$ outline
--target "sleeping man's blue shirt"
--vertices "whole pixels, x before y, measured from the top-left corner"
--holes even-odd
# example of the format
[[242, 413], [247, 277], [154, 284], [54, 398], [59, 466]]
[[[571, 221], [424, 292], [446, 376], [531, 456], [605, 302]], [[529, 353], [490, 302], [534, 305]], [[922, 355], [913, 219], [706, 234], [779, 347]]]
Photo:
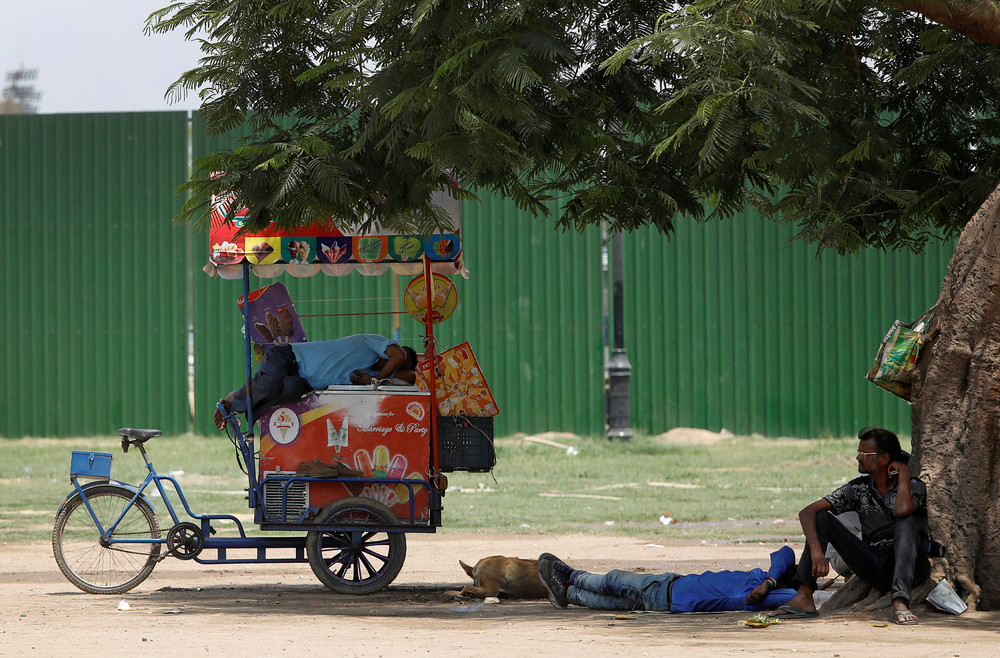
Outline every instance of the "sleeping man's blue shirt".
[[724, 571], [685, 575], [675, 580], [670, 591], [671, 598], [670, 613], [687, 612], [777, 609], [781, 605], [787, 604], [796, 590], [784, 588], [771, 590], [762, 601], [752, 605], [746, 603], [745, 598], [769, 576], [778, 580], [795, 562], [795, 553], [789, 546], [784, 546], [771, 554], [771, 564], [767, 573], [758, 568], [747, 571]]
[[351, 385], [350, 376], [356, 369], [374, 376], [377, 372], [371, 368], [380, 359], [387, 359], [386, 348], [390, 345], [400, 345], [397, 341], [391, 340], [375, 334], [360, 334], [332, 340], [294, 343], [290, 344], [299, 366], [299, 375], [305, 379], [314, 390], [322, 390], [331, 385]]

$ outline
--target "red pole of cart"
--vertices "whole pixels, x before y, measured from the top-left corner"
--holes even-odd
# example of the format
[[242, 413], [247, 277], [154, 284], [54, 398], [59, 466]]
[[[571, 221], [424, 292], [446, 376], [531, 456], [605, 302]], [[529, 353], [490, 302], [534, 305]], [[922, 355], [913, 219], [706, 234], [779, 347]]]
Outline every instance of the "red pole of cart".
[[438, 472], [439, 461], [437, 419], [436, 358], [434, 344], [432, 310], [432, 284], [431, 261], [424, 253], [424, 272], [427, 310], [424, 317], [425, 329], [425, 354], [429, 361], [429, 389], [431, 394], [430, 415], [431, 445], [431, 467], [434, 473]]

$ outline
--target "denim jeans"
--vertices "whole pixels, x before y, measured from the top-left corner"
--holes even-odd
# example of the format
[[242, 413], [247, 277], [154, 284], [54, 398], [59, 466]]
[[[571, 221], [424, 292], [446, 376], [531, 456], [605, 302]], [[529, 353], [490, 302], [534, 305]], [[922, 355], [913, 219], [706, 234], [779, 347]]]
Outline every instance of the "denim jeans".
[[[825, 552], [828, 544], [832, 544], [851, 570], [868, 585], [883, 592], [890, 592], [893, 598], [902, 598], [909, 602], [913, 583], [922, 583], [929, 575], [930, 565], [921, 541], [922, 521], [912, 515], [896, 520], [893, 545], [884, 549], [874, 548], [861, 540], [848, 529], [829, 511], [822, 511], [816, 516], [817, 532], [821, 549]], [[807, 544], [799, 562], [796, 579], [811, 586], [815, 590], [817, 585], [816, 580], [811, 574], [812, 568], [811, 552]]]
[[605, 574], [593, 574], [580, 570], [574, 570], [571, 574], [567, 597], [569, 602], [592, 609], [629, 611], [638, 609], [669, 612], [669, 584], [680, 575], [672, 573], [652, 574], [641, 574], [620, 570], [613, 570]]

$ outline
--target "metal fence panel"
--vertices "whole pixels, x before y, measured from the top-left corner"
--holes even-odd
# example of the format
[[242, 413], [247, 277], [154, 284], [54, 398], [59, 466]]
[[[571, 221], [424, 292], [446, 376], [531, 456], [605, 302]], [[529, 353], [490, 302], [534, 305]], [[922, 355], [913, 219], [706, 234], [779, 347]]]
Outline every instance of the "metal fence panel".
[[0, 378], [0, 436], [60, 436], [111, 433], [124, 424], [152, 426], [176, 433], [188, 430], [185, 345], [184, 230], [173, 226], [169, 219], [180, 209], [174, 190], [186, 173], [186, 114], [180, 112], [84, 115], [0, 116], [0, 228], [5, 249], [1, 306], [6, 312], [3, 358], [4, 377]]
[[603, 432], [603, 379], [600, 235], [596, 229], [589, 229], [581, 235], [553, 230], [551, 220], [532, 219], [508, 201], [484, 195], [482, 205], [467, 202], [462, 205], [464, 247], [470, 272], [469, 280], [457, 282], [460, 304], [452, 318], [438, 326], [435, 333], [446, 348], [469, 339], [502, 413], [495, 420], [497, 433], [561, 431], [591, 434]]
[[[242, 382], [244, 374], [240, 315], [235, 304], [243, 283], [211, 279], [201, 272], [208, 250], [206, 234], [194, 234], [192, 257], [185, 254], [186, 231], [170, 223], [182, 201], [173, 192], [185, 177], [188, 140], [185, 113], [0, 117], [0, 238], [8, 247], [0, 302], [9, 314], [0, 382], [0, 436], [62, 436], [112, 432], [119, 425], [149, 425], [180, 433], [188, 428], [186, 373], [189, 277], [195, 350], [196, 431], [209, 433], [215, 400]], [[626, 347], [632, 366], [632, 427], [653, 434], [679, 425], [793, 436], [843, 435], [869, 423], [909, 430], [908, 405], [862, 380], [879, 342], [894, 318], [913, 319], [935, 300], [953, 245], [932, 245], [924, 256], [869, 251], [857, 257], [816, 256], [812, 246], [789, 242], [795, 229], [765, 222], [751, 212], [724, 222], [680, 223], [672, 240], [651, 230], [625, 236]], [[485, 196], [482, 204], [463, 203], [463, 228], [470, 279], [457, 281], [460, 308], [434, 330], [442, 348], [470, 340], [500, 407], [497, 433], [557, 431], [598, 434], [604, 430], [601, 238], [596, 228], [579, 234], [554, 231], [550, 220], [530, 218], [508, 201]], [[390, 314], [406, 279], [354, 276], [254, 281], [254, 288], [279, 280], [290, 289], [310, 337], [323, 338], [362, 332], [391, 334], [420, 349], [421, 326], [408, 317]], [[196, 115], [192, 132], [194, 157], [236, 144], [239, 134], [208, 138]], [[379, 314], [336, 318], [344, 311]]]
[[839, 257], [829, 253], [818, 259], [813, 246], [791, 241], [795, 228], [766, 222], [750, 211], [729, 221], [679, 225], [672, 241], [652, 231], [639, 231], [626, 237], [626, 345], [632, 366], [632, 427], [653, 433], [680, 426], [779, 436], [844, 436], [866, 425], [881, 425], [910, 432], [909, 404], [863, 380], [882, 338], [894, 319], [914, 320], [935, 302], [954, 244], [932, 245], [923, 256], [869, 250], [857, 256]]

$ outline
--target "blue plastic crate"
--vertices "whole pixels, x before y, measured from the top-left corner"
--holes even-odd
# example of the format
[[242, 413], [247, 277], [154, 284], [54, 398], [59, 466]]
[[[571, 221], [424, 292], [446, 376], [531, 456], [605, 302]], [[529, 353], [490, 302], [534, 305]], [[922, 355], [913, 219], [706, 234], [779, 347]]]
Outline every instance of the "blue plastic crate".
[[70, 476], [99, 479], [110, 479], [112, 457], [111, 453], [80, 451], [75, 450], [72, 452]]

